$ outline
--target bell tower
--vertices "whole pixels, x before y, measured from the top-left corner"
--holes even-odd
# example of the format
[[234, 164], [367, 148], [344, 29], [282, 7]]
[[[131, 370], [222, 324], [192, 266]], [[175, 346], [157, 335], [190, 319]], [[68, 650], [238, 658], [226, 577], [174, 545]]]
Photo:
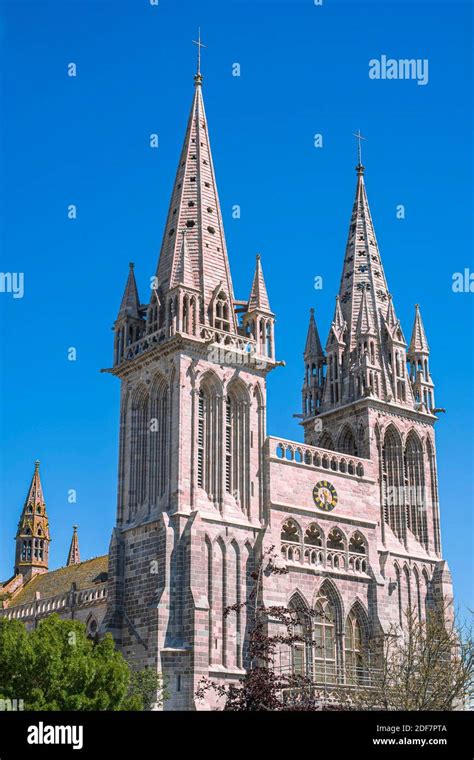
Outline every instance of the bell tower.
[[48, 520], [39, 471], [39, 463], [37, 459], [31, 482], [20, 519], [16, 535], [15, 570], [15, 575], [22, 574], [26, 580], [40, 573], [48, 572], [48, 563], [50, 538]]
[[263, 481], [266, 397], [266, 376], [275, 366], [274, 322], [259, 256], [248, 300], [235, 300], [202, 91], [203, 78], [198, 66], [190, 112], [167, 215], [157, 269], [154, 277], [148, 305], [140, 305], [134, 270], [131, 266], [115, 326], [114, 366], [107, 371], [120, 379], [121, 391], [117, 518], [110, 545], [108, 609], [104, 625], [134, 667], [153, 666], [169, 678], [172, 697], [166, 709], [193, 709], [198, 679], [213, 669], [234, 672], [243, 666], [245, 620], [226, 617], [224, 608], [245, 597], [248, 568], [265, 515], [264, 485]]

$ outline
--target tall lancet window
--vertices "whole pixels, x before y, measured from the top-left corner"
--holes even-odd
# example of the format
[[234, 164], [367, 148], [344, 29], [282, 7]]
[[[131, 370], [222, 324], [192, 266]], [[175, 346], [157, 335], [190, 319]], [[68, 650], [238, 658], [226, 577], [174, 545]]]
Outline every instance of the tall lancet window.
[[339, 367], [337, 353], [331, 353], [328, 358], [328, 371], [327, 378], [329, 382], [330, 400], [331, 403], [339, 403]]
[[129, 495], [129, 519], [132, 519], [136, 512], [137, 508], [145, 502], [147, 495], [147, 469], [149, 422], [149, 400], [147, 391], [143, 388], [137, 388], [132, 398], [130, 441], [130, 472]]
[[438, 490], [436, 466], [436, 460], [434, 447], [428, 438], [427, 441], [427, 452], [429, 465], [430, 479], [430, 493], [431, 501], [430, 510], [432, 514], [433, 534], [434, 548], [436, 553], [440, 554], [441, 550], [440, 537], [439, 510], [438, 497]]
[[236, 381], [229, 388], [225, 408], [225, 483], [226, 491], [234, 496], [237, 502], [245, 512], [247, 508], [249, 497], [249, 484], [248, 480], [249, 464], [249, 398], [247, 390], [242, 382]]
[[324, 605], [318, 602], [315, 607], [314, 632], [314, 671], [316, 683], [335, 683], [337, 676], [336, 618], [336, 610], [332, 600], [329, 599]]
[[165, 380], [157, 375], [153, 384], [151, 392], [150, 419], [150, 504], [154, 506], [165, 493], [168, 480], [169, 446], [169, 390]]
[[405, 463], [405, 495], [407, 507], [407, 517], [408, 527], [420, 543], [427, 547], [428, 543], [428, 539], [425, 498], [425, 486], [423, 452], [421, 443], [418, 437], [413, 432], [408, 436], [405, 448], [404, 465]]
[[292, 632], [295, 640], [291, 647], [291, 668], [294, 675], [305, 676], [311, 676], [313, 669], [313, 649], [312, 645], [311, 618], [301, 598], [296, 594], [290, 602], [289, 607], [293, 623], [292, 628]]
[[404, 540], [406, 536], [406, 522], [404, 492], [403, 458], [400, 437], [394, 427], [390, 426], [386, 431], [382, 451], [382, 497], [384, 508], [384, 516], [387, 523], [398, 538]]
[[363, 631], [357, 615], [352, 609], [347, 618], [345, 628], [345, 660], [346, 682], [353, 684], [365, 682], [366, 677], [364, 655]]
[[198, 395], [197, 416], [197, 485], [206, 491], [209, 498], [214, 501], [219, 500], [220, 492], [218, 484], [218, 468], [219, 454], [222, 448], [218, 446], [219, 414], [217, 393], [214, 384], [206, 382], [202, 385]]

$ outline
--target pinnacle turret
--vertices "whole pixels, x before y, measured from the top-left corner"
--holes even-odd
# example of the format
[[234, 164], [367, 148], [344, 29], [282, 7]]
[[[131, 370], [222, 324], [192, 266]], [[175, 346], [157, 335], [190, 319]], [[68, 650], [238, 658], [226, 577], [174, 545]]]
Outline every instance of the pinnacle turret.
[[429, 348], [424, 328], [419, 305], [415, 304], [415, 316], [411, 339], [408, 354], [409, 357], [417, 354], [424, 354], [429, 355]]
[[248, 311], [251, 312], [255, 310], [265, 311], [263, 312], [271, 313], [270, 305], [263, 274], [260, 255], [257, 253], [256, 260], [256, 267], [250, 295], [248, 303]]
[[304, 353], [305, 373], [302, 392], [303, 417], [314, 416], [319, 410], [321, 403], [324, 384], [324, 371], [325, 359], [318, 332], [314, 314], [314, 309], [311, 307], [309, 324]]
[[324, 358], [324, 353], [322, 348], [318, 331], [314, 315], [314, 308], [310, 308], [310, 319], [304, 353], [304, 358], [310, 360]]
[[271, 309], [264, 279], [260, 255], [257, 254], [255, 271], [250, 294], [243, 316], [242, 324], [244, 333], [256, 342], [256, 353], [260, 356], [264, 356], [273, 361], [275, 357], [274, 331], [275, 317]]
[[79, 526], [73, 525], [73, 534], [70, 546], [66, 565], [68, 566], [78, 564], [80, 563], [80, 556], [78, 539], [77, 528]]
[[117, 319], [118, 320], [127, 318], [138, 319], [140, 318], [139, 309], [139, 297], [134, 272], [134, 265], [131, 261], [129, 265], [129, 272]]
[[416, 404], [423, 406], [426, 411], [430, 411], [435, 407], [434, 396], [434, 384], [430, 375], [429, 362], [429, 357], [430, 351], [424, 328], [419, 305], [415, 305], [415, 316], [408, 354], [408, 359], [410, 363], [410, 376]]
[[129, 346], [137, 341], [145, 332], [145, 322], [142, 316], [142, 309], [140, 305], [137, 287], [134, 272], [134, 263], [129, 263], [129, 271], [119, 311], [114, 326], [115, 337], [114, 346], [114, 364], [117, 364], [125, 358], [129, 358]]

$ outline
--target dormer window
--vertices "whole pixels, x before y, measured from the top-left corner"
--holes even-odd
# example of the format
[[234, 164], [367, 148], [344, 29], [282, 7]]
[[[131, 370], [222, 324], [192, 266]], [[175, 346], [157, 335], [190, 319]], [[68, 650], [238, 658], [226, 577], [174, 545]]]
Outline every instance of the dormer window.
[[230, 329], [229, 306], [226, 294], [222, 291], [220, 291], [215, 299], [214, 308], [214, 325], [217, 329], [228, 332]]

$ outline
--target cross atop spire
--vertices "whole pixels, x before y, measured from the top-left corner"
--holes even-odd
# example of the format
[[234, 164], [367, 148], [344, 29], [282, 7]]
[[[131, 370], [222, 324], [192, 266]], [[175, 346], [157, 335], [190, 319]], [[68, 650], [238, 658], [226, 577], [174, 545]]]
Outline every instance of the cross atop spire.
[[202, 84], [201, 65], [201, 47], [208, 47], [201, 42], [200, 26], [198, 29], [198, 40], [193, 40], [192, 42], [197, 45], [198, 49], [197, 60], [197, 69], [195, 77], [195, 81], [196, 85]]
[[357, 138], [358, 142], [358, 164], [356, 168], [358, 172], [363, 172], [364, 168], [362, 164], [361, 149], [361, 142], [362, 140], [366, 140], [366, 138], [362, 136], [359, 129], [357, 133], [353, 133], [353, 136]]

